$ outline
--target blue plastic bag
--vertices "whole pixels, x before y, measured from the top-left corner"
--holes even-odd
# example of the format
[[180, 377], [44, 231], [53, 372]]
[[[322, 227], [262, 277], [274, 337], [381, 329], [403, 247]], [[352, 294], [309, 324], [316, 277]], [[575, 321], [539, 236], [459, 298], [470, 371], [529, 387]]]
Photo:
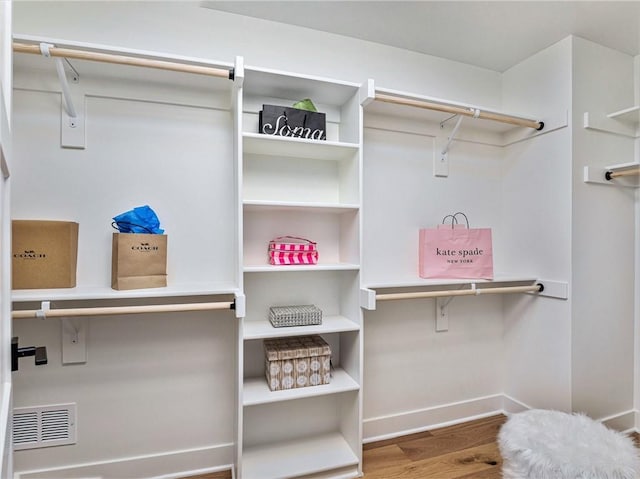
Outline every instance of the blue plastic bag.
[[158, 234], [163, 234], [164, 230], [159, 228], [160, 222], [156, 214], [148, 205], [138, 207], [114, 217], [112, 225], [121, 233], [135, 233]]

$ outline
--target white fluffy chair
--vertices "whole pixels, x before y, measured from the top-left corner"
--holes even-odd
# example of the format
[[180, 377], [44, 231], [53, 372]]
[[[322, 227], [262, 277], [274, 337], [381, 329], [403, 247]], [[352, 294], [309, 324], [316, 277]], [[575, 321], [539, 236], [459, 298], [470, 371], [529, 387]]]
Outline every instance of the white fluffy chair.
[[510, 416], [499, 432], [498, 440], [500, 451], [503, 457], [503, 479], [640, 479], [640, 458], [631, 438], [610, 429], [584, 415], [542, 410], [530, 410]]

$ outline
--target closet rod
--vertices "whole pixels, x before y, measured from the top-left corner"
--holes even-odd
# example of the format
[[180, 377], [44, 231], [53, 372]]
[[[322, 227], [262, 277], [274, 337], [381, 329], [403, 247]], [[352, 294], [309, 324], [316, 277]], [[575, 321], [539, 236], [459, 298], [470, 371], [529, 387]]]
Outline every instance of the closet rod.
[[471, 117], [496, 121], [509, 124], [531, 128], [539, 131], [544, 128], [544, 122], [520, 118], [498, 113], [488, 112], [476, 109], [437, 103], [421, 100], [417, 100], [375, 92], [375, 100], [391, 103], [421, 108]]
[[184, 312], [235, 309], [235, 302], [214, 302], [210, 303], [197, 303], [135, 306], [107, 307], [72, 308], [64, 309], [30, 310], [13, 310], [12, 315], [13, 319], [67, 317], [90, 316], [99, 316], [125, 314], [158, 313], [165, 312]]
[[[233, 80], [233, 69], [229, 70], [160, 60], [155, 60], [136, 57], [95, 52], [66, 48], [52, 46], [48, 49], [51, 56], [94, 61], [116, 64], [145, 67], [173, 71], [191, 73], [224, 78]], [[13, 42], [13, 52], [36, 54], [41, 55], [40, 46]]]
[[626, 170], [616, 171], [607, 171], [605, 174], [605, 179], [610, 180], [618, 177], [622, 177], [636, 175], [640, 175], [640, 167], [636, 167], [636, 168]]
[[492, 294], [509, 294], [514, 293], [541, 292], [545, 289], [542, 283], [538, 283], [534, 285], [505, 287], [487, 288], [475, 288], [463, 290], [456, 290], [434, 291], [424, 292], [402, 293], [396, 293], [376, 294], [376, 301], [409, 299], [460, 296]]

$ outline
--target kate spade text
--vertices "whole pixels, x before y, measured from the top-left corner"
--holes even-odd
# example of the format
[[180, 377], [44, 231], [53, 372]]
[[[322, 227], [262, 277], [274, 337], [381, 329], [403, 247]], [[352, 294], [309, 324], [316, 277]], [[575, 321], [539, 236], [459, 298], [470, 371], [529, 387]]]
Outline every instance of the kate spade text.
[[436, 248], [436, 256], [458, 256], [464, 258], [478, 256], [482, 256], [484, 252], [483, 250], [478, 248], [472, 249], [461, 249], [457, 250], [445, 249]]

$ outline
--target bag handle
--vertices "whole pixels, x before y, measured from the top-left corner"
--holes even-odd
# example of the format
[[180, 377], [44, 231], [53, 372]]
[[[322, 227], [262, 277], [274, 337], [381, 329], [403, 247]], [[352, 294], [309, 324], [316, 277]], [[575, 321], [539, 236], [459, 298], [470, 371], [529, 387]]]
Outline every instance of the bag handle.
[[447, 218], [451, 218], [452, 219], [451, 228], [453, 229], [455, 224], [456, 226], [458, 223], [457, 217], [458, 215], [462, 215], [464, 217], [466, 224], [468, 230], [470, 228], [468, 219], [466, 215], [462, 212], [456, 212], [456, 213], [448, 215], [445, 216], [442, 221], [442, 224], [445, 224]]
[[119, 225], [120, 224], [132, 226], [140, 228], [146, 230], [147, 234], [154, 234], [152, 230], [145, 226], [133, 223], [122, 221], [118, 222], [114, 221], [111, 224], [113, 228], [120, 232]]
[[316, 242], [310, 240], [305, 238], [292, 236], [287, 235], [285, 236], [280, 236], [273, 239], [272, 241], [284, 239], [294, 239], [304, 241], [310, 244], [316, 244]]

